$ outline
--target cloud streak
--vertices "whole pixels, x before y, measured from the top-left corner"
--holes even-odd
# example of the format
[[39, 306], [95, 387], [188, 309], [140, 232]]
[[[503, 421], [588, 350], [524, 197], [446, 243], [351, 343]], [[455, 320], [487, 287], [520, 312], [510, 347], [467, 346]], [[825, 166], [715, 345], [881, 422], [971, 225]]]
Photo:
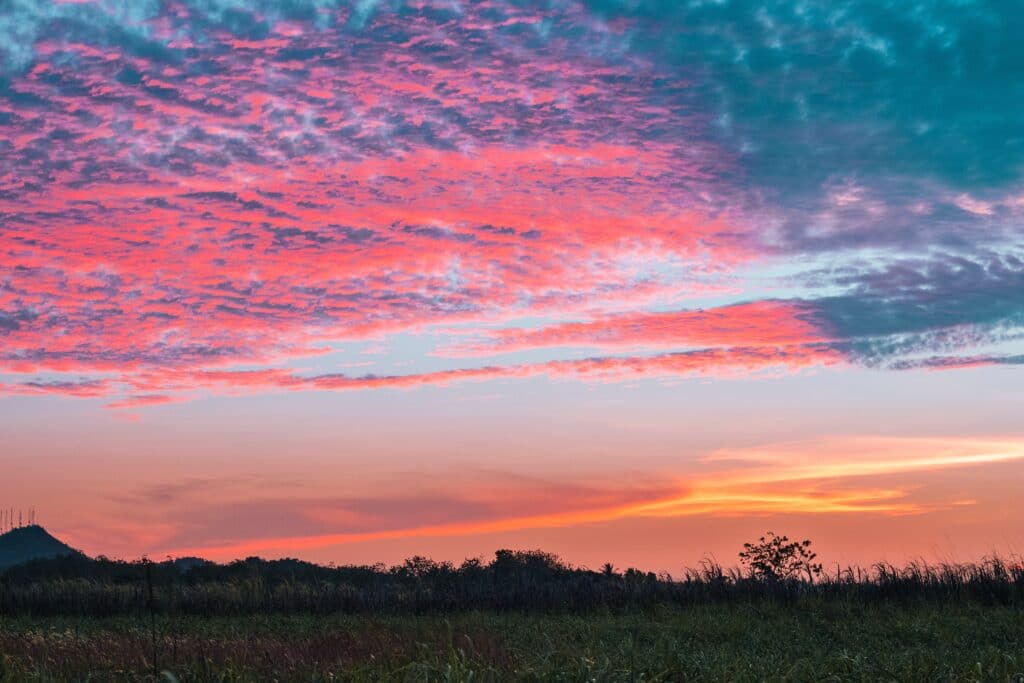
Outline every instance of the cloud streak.
[[[325, 547], [384, 540], [492, 534], [527, 529], [569, 527], [635, 518], [656, 518], [796, 514], [848, 514], [915, 515], [963, 504], [963, 500], [927, 503], [910, 500], [907, 486], [877, 486], [886, 477], [961, 467], [981, 467], [1024, 460], [1021, 442], [978, 439], [910, 439], [861, 437], [853, 439], [838, 438], [819, 442], [805, 442], [714, 453], [707, 462], [730, 462], [730, 467], [708, 474], [688, 478], [676, 490], [649, 498], [593, 507], [571, 508], [572, 496], [567, 496], [570, 509], [495, 518], [312, 535], [267, 537], [220, 545], [214, 544], [174, 549], [170, 554], [233, 557], [262, 552], [300, 552]], [[468, 509], [464, 505], [456, 514], [464, 516]]]

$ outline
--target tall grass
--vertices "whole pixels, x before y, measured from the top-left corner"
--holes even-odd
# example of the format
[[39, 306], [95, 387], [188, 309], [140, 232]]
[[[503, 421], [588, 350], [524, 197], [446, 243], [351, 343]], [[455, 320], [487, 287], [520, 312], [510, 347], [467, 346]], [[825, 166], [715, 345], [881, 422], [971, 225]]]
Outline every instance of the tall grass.
[[368, 613], [395, 614], [443, 614], [471, 610], [582, 613], [604, 610], [642, 610], [654, 607], [768, 602], [789, 603], [814, 600], [857, 602], [972, 602], [995, 605], [1024, 606], [1024, 565], [1019, 558], [1004, 559], [995, 557], [965, 564], [913, 562], [901, 568], [883, 562], [866, 569], [854, 567], [838, 568], [814, 581], [759, 579], [708, 560], [676, 577], [634, 570], [598, 572], [566, 565], [553, 555], [536, 551], [500, 551], [491, 563], [470, 560], [458, 566], [415, 557], [398, 566], [324, 567], [294, 560], [265, 561], [253, 558], [224, 565], [208, 563], [132, 563], [70, 558], [40, 561], [9, 570], [0, 577], [0, 615], [60, 615], [105, 616], [145, 613], [199, 615]]
[[1024, 681], [1024, 641], [1021, 610], [1011, 607], [985, 607], [972, 603], [939, 605], [879, 603], [865, 606], [816, 601], [794, 607], [768, 603], [662, 608], [643, 613], [578, 615], [469, 613], [447, 616], [381, 615], [286, 615], [230, 617], [163, 617], [158, 620], [158, 651], [152, 652], [145, 618], [119, 617], [106, 619], [21, 617], [0, 622], [0, 681], [382, 681], [407, 682], [559, 681], [614, 682], [715, 680], [720, 681]]

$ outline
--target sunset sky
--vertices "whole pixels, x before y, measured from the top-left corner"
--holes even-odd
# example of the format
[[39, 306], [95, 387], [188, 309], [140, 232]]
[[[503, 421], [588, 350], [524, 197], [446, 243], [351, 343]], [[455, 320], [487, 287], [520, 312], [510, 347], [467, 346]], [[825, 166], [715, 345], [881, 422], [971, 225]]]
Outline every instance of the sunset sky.
[[710, 555], [730, 565], [743, 542], [770, 530], [811, 539], [827, 563], [976, 558], [1024, 551], [1024, 115], [1024, 12], [1009, 0], [462, 0], [0, 0], [0, 507], [36, 508], [40, 523], [86, 553], [128, 558], [197, 554], [220, 560], [257, 555], [342, 563], [394, 562], [415, 554], [456, 561], [505, 547], [549, 549], [573, 563], [677, 571]]

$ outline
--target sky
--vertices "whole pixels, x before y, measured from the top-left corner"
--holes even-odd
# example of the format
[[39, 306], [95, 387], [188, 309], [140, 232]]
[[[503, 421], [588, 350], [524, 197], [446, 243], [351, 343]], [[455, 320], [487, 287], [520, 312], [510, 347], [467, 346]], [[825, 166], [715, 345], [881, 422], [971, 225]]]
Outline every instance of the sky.
[[677, 572], [708, 557], [732, 565], [742, 544], [770, 530], [812, 540], [827, 564], [975, 559], [1024, 551], [1024, 519], [1017, 512], [1024, 469], [1024, 130], [1024, 15], [1011, 0], [354, 0], [0, 0], [0, 507], [34, 508], [41, 524], [85, 552], [123, 558], [198, 555], [220, 560], [256, 555], [344, 563], [396, 562], [415, 554], [456, 561], [503, 548], [544, 548], [571, 562]]

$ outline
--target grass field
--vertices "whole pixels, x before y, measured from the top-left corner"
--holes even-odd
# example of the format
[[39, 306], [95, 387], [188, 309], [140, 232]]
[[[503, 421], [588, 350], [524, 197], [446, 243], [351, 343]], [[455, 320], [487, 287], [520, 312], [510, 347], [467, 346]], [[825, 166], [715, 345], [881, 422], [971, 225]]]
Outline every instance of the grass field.
[[772, 605], [713, 605], [622, 615], [552, 616], [469, 613], [443, 617], [393, 616], [157, 617], [153, 623], [144, 617], [80, 618], [8, 618], [0, 621], [0, 680], [333, 681], [670, 681], [693, 680], [740, 681], [1024, 681], [1024, 609], [973, 604], [921, 605], [876, 604], [864, 606], [828, 602], [785, 607]]

